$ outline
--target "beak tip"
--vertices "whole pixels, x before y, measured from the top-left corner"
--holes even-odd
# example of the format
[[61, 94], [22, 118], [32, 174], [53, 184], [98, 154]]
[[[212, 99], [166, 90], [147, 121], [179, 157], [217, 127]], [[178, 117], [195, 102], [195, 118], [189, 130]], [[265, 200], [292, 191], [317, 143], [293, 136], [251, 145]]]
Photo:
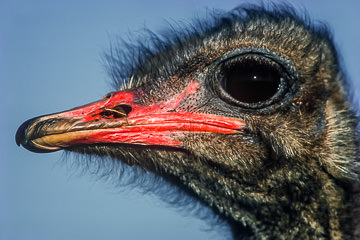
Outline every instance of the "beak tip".
[[16, 144], [20, 147], [21, 145], [26, 149], [33, 152], [40, 153], [52, 152], [56, 150], [54, 150], [42, 149], [34, 145], [30, 138], [29, 137], [29, 129], [39, 118], [40, 117], [37, 117], [30, 119], [21, 124], [17, 131], [15, 136], [15, 140]]
[[18, 137], [18, 132], [17, 132], [15, 137], [15, 141], [18, 146], [20, 147], [21, 141], [20, 142], [20, 137]]
[[26, 134], [30, 121], [31, 120], [28, 120], [26, 121], [22, 124], [21, 125], [18, 129], [15, 136], [15, 140], [17, 145], [19, 146], [25, 142], [27, 138], [26, 139]]

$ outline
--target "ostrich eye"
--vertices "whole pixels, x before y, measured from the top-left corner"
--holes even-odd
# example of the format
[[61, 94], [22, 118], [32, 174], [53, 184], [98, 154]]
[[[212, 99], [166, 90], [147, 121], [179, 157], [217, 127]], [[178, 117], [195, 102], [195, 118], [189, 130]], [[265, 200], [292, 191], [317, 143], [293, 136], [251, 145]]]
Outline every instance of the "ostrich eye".
[[244, 107], [244, 108], [257, 109], [263, 108], [269, 106], [278, 101], [285, 95], [288, 88], [288, 74], [284, 67], [276, 61], [269, 57], [254, 53], [250, 53], [229, 58], [222, 61], [218, 68], [216, 80], [220, 97], [230, 103]]
[[245, 103], [255, 103], [264, 101], [269, 99], [277, 93], [279, 89], [282, 76], [277, 67], [264, 63], [253, 60], [248, 60], [236, 61], [235, 63], [225, 64], [222, 72], [223, 76], [222, 87], [230, 96], [239, 101]]

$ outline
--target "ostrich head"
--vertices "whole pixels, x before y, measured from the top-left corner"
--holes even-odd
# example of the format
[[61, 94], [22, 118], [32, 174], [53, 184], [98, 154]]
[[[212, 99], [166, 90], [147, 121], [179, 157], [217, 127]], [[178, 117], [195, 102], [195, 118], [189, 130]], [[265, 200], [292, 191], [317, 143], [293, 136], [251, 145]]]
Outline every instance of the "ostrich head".
[[16, 135], [16, 143], [34, 152], [47, 152], [64, 150], [110, 157], [131, 165], [136, 165], [175, 183], [211, 207], [231, 224], [235, 239], [241, 235], [240, 230], [246, 229], [252, 237], [261, 239], [274, 238], [294, 239], [323, 238], [343, 239], [356, 237], [358, 202], [358, 146], [356, 128], [357, 120], [350, 108], [343, 75], [334, 46], [325, 26], [313, 26], [290, 9], [270, 10], [260, 7], [236, 8], [230, 13], [215, 17], [211, 22], [199, 24], [197, 29], [174, 33], [165, 39], [152, 35], [153, 46], [140, 49], [133, 61], [126, 68], [120, 52], [116, 50], [109, 54], [110, 70], [117, 86], [117, 91], [108, 94], [99, 101], [63, 112], [30, 119], [20, 126]]

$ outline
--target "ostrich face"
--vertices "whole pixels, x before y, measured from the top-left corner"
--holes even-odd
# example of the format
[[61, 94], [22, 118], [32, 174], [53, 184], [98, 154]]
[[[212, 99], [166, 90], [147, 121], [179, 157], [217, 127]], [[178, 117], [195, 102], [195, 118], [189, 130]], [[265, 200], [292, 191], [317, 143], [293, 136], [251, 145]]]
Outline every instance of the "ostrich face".
[[[17, 143], [32, 151], [47, 152], [63, 149], [77, 152], [111, 156], [131, 165], [137, 165], [170, 179], [175, 179], [181, 186], [191, 190], [202, 200], [227, 217], [251, 228], [253, 232], [267, 234], [273, 230], [275, 234], [288, 231], [295, 236], [300, 233], [291, 230], [297, 225], [312, 225], [306, 233], [320, 236], [328, 219], [323, 220], [323, 212], [317, 216], [312, 216], [332, 193], [324, 194], [323, 186], [327, 184], [339, 192], [344, 181], [351, 178], [351, 165], [356, 153], [354, 123], [345, 96], [335, 50], [326, 32], [307, 26], [290, 11], [271, 12], [264, 10], [244, 10], [247, 14], [231, 15], [226, 18], [216, 19], [213, 26], [205, 26], [201, 31], [186, 35], [179, 35], [170, 43], [162, 43], [161, 51], [155, 51], [141, 60], [127, 77], [127, 84], [120, 87], [122, 91], [110, 93], [99, 101], [68, 111], [31, 119], [23, 124], [17, 132]], [[123, 70], [118, 68], [119, 58], [109, 57], [113, 75]], [[335, 142], [339, 138], [349, 144], [340, 148]], [[279, 222], [279, 226], [268, 228], [274, 221]], [[290, 220], [301, 216], [301, 220], [297, 223]], [[334, 199], [331, 204], [338, 204], [341, 200]], [[336, 179], [335, 183], [329, 183], [329, 179]]]

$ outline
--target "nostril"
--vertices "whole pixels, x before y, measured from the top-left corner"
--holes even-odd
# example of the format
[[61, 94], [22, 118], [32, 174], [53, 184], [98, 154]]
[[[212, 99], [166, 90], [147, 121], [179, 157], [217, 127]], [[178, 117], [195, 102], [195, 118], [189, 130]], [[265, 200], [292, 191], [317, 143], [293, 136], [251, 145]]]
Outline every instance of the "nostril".
[[104, 108], [100, 115], [103, 118], [113, 119], [124, 118], [128, 116], [128, 115], [132, 110], [131, 106], [123, 104], [119, 105], [118, 105], [112, 108]]
[[122, 104], [120, 105], [118, 105], [113, 108], [116, 110], [121, 111], [125, 113], [127, 115], [132, 111], [132, 107], [128, 105]]

